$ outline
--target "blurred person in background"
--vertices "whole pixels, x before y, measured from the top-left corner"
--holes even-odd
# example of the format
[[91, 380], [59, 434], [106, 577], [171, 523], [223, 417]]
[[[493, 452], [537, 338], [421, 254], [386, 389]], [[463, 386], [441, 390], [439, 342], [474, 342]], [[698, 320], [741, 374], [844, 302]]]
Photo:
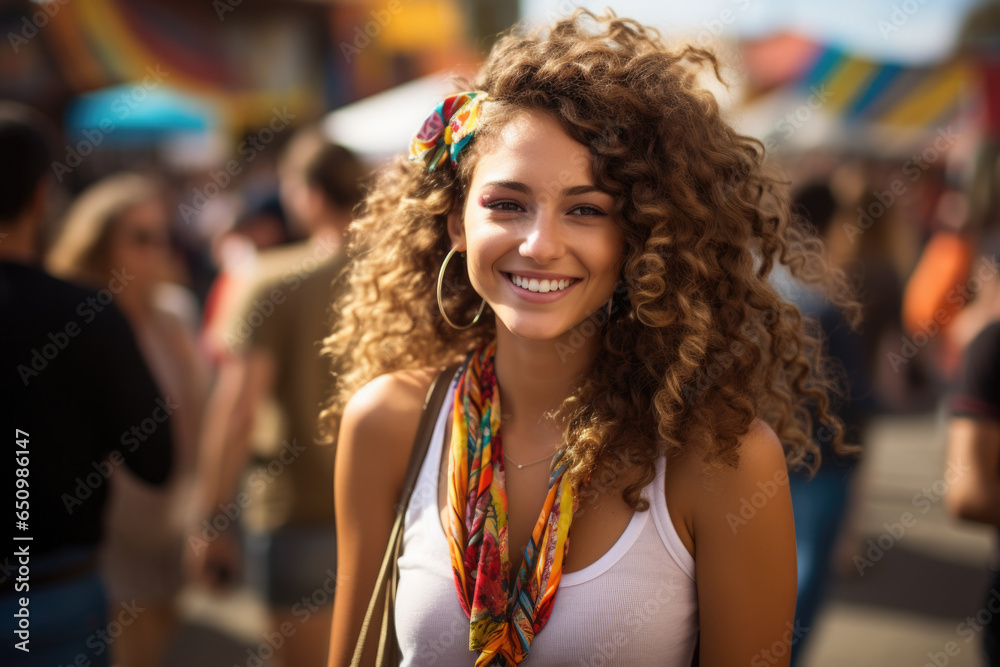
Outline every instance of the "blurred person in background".
[[[853, 457], [838, 457], [834, 448], [830, 430], [821, 426], [813, 437], [823, 455], [819, 468], [812, 477], [806, 469], [793, 470], [789, 477], [795, 526], [798, 578], [796, 624], [805, 633], [792, 646], [792, 665], [798, 664], [819, 610], [825, 598], [833, 559], [850, 502], [856, 461]], [[827, 354], [841, 365], [843, 370], [841, 394], [848, 399], [841, 405], [831, 396], [834, 411], [845, 426], [845, 441], [858, 445], [865, 420], [874, 407], [870, 374], [876, 349], [865, 349], [879, 338], [877, 334], [868, 341], [851, 328], [841, 312], [822, 291], [794, 279], [783, 266], [772, 273], [777, 288], [797, 306], [802, 315], [815, 321], [821, 330]], [[843, 245], [844, 229], [851, 222], [843, 215], [835, 193], [825, 181], [815, 181], [799, 186], [793, 197], [793, 210], [814, 226], [818, 237], [824, 239], [831, 266], [845, 271], [853, 282], [858, 283], [860, 266], [852, 261], [852, 247]], [[871, 298], [871, 290], [865, 290], [864, 314], [880, 302]]]
[[898, 352], [903, 331], [901, 316], [903, 292], [903, 277], [908, 274], [915, 260], [910, 251], [916, 245], [912, 230], [904, 224], [898, 209], [887, 210], [869, 225], [865, 218], [876, 200], [869, 169], [858, 163], [848, 163], [837, 168], [831, 176], [830, 185], [837, 202], [836, 218], [828, 222], [825, 237], [831, 262], [842, 269], [859, 289], [863, 310], [863, 326], [860, 332], [860, 364], [870, 378], [872, 397], [879, 410], [910, 409], [913, 403], [911, 374], [916, 374], [912, 363], [903, 368], [889, 352]]
[[940, 385], [947, 386], [952, 383], [964, 348], [987, 323], [1000, 316], [1000, 200], [1000, 141], [984, 139], [979, 144], [973, 168], [964, 189], [952, 188], [942, 192], [936, 203], [933, 221], [936, 227], [906, 285], [903, 306], [903, 323], [913, 340], [925, 335], [930, 341], [928, 348], [935, 352], [934, 362]]
[[980, 142], [964, 198], [957, 201], [942, 199], [942, 204], [952, 216], [968, 217], [969, 234], [976, 261], [982, 267], [989, 267], [991, 271], [984, 271], [978, 282], [973, 283], [970, 276], [969, 285], [976, 288], [966, 306], [958, 313], [950, 330], [950, 337], [955, 348], [961, 352], [981, 332], [986, 325], [1000, 318], [1000, 139], [984, 139]]
[[231, 507], [230, 518], [239, 517], [244, 533], [246, 580], [271, 610], [272, 630], [284, 636], [276, 653], [287, 667], [309, 667], [323, 665], [328, 645], [336, 565], [336, 539], [333, 505], [333, 446], [319, 443], [318, 422], [321, 403], [331, 394], [333, 377], [328, 359], [320, 359], [320, 342], [334, 324], [330, 307], [337, 294], [336, 279], [347, 264], [342, 239], [361, 195], [362, 165], [349, 150], [329, 142], [317, 128], [305, 128], [292, 137], [279, 166], [281, 203], [294, 221], [309, 234], [306, 241], [260, 253], [251, 283], [244, 287], [222, 338], [225, 346], [204, 432], [199, 505], [201, 512], [187, 556], [193, 578], [216, 588], [231, 583], [240, 569], [239, 548], [232, 530], [213, 538], [204, 529]]
[[191, 308], [192, 298], [181, 286], [171, 283], [170, 220], [164, 191], [156, 180], [139, 174], [123, 173], [107, 177], [88, 188], [72, 204], [45, 261], [54, 274], [86, 285], [101, 285], [117, 279], [120, 283], [112, 297], [132, 326], [145, 359], [164, 394], [165, 405], [173, 420], [175, 468], [167, 488], [152, 490], [127, 471], [117, 469], [111, 477], [112, 493], [107, 522], [107, 541], [102, 561], [112, 603], [135, 601], [146, 610], [125, 629], [112, 648], [117, 661], [128, 667], [153, 667], [159, 665], [177, 621], [174, 599], [182, 584], [181, 556], [191, 478], [207, 387], [206, 366], [199, 353], [188, 317], [180, 313]]
[[902, 308], [902, 319], [908, 338], [926, 336], [928, 340], [926, 350], [931, 356], [927, 360], [937, 396], [941, 386], [949, 383], [962, 349], [951, 339], [951, 331], [958, 315], [970, 300], [963, 288], [973, 267], [975, 248], [964, 216], [947, 215], [941, 217], [940, 212], [950, 212], [949, 207], [942, 207], [941, 203], [949, 204], [955, 201], [959, 193], [944, 194], [936, 207], [932, 222], [936, 227], [922, 250], [918, 261], [906, 283]]
[[227, 327], [237, 315], [234, 311], [241, 306], [240, 296], [256, 278], [258, 256], [261, 251], [290, 242], [291, 238], [286, 215], [279, 196], [275, 193], [252, 205], [238, 217], [232, 227], [219, 235], [212, 244], [212, 253], [219, 271], [210, 288], [207, 296], [202, 320], [201, 341], [204, 349], [215, 366], [226, 353], [225, 333]]
[[[946, 498], [948, 509], [956, 517], [993, 526], [1000, 530], [1000, 276], [982, 276], [972, 301], [958, 313], [952, 327], [955, 348], [961, 349], [962, 363], [947, 403], [949, 410], [947, 471], [955, 471], [954, 481], [948, 487]], [[1000, 251], [1000, 141], [984, 139], [980, 145], [967, 189], [969, 238], [980, 258], [996, 266]], [[984, 606], [992, 614], [984, 627], [972, 626], [982, 632], [982, 645], [989, 667], [1000, 667], [1000, 547], [991, 566], [992, 575]]]
[[[957, 386], [949, 402], [951, 416], [948, 426], [948, 459], [945, 479], [950, 482], [945, 499], [950, 512], [956, 517], [989, 525], [1000, 530], [1000, 321], [995, 321], [984, 328], [966, 348]], [[1000, 667], [1000, 550], [994, 554], [990, 587], [985, 597], [984, 608], [991, 613], [985, 627], [968, 623], [969, 637], [962, 635], [966, 642], [973, 641], [973, 630], [982, 632], [981, 642], [989, 667]]]
[[[3, 418], [5, 433], [18, 433], [17, 466], [28, 471], [29, 495], [21, 507], [26, 515], [24, 557], [8, 551], [4, 563], [0, 604], [7, 638], [0, 649], [0, 664], [18, 666], [88, 664], [94, 667], [109, 666], [108, 604], [98, 565], [98, 546], [102, 533], [102, 517], [109, 494], [108, 476], [132, 475], [146, 493], [157, 493], [150, 485], [163, 485], [171, 471], [173, 414], [167, 409], [126, 318], [112, 300], [113, 291], [127, 288], [124, 276], [95, 275], [97, 291], [55, 279], [42, 270], [37, 241], [51, 181], [47, 177], [51, 155], [46, 129], [35, 111], [8, 103], [0, 103], [0, 244], [0, 368], [4, 369], [0, 392], [4, 399]], [[29, 600], [30, 636], [24, 652], [14, 646], [14, 630], [21, 599]], [[131, 625], [143, 625], [155, 612], [133, 606], [109, 609], [119, 626], [122, 612]], [[19, 562], [28, 565], [29, 576], [14, 584]], [[111, 641], [111, 649], [129, 640], [123, 635]]]

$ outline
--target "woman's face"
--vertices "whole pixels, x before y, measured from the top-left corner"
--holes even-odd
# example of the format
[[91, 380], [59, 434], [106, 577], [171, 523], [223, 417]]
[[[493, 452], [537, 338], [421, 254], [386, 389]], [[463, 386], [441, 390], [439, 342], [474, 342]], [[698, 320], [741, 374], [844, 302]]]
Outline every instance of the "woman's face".
[[449, 218], [449, 231], [459, 251], [466, 250], [471, 284], [496, 313], [498, 324], [521, 338], [552, 340], [567, 332], [609, 301], [616, 283], [623, 252], [622, 236], [612, 218], [614, 197], [596, 189], [592, 175], [592, 157], [587, 148], [567, 135], [553, 116], [539, 111], [523, 111], [509, 122], [477, 162], [461, 219], [454, 213]]
[[168, 256], [169, 240], [169, 222], [162, 202], [157, 199], [132, 206], [120, 214], [112, 232], [111, 241], [111, 269], [121, 270], [123, 266], [127, 273], [134, 276], [137, 284], [148, 286], [164, 278]]

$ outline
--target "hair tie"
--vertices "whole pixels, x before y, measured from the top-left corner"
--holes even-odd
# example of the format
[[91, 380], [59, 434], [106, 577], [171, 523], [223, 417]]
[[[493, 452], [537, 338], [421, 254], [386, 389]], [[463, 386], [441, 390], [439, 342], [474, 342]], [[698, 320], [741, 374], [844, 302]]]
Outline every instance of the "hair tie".
[[472, 138], [479, 122], [481, 103], [489, 97], [485, 91], [467, 91], [448, 96], [434, 108], [410, 143], [410, 161], [425, 161], [429, 172], [433, 171], [450, 157], [452, 168], [456, 168], [459, 154]]

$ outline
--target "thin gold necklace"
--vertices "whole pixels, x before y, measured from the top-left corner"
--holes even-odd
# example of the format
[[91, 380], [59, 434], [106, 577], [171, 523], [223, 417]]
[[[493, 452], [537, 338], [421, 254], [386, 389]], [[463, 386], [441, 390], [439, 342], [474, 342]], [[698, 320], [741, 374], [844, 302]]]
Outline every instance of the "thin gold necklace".
[[554, 455], [555, 454], [551, 454], [545, 457], [529, 463], [523, 464], [518, 464], [512, 459], [505, 452], [504, 455], [511, 463], [515, 465], [517, 469], [521, 469], [525, 467], [529, 467], [538, 463], [542, 462], [546, 460], [551, 460]]

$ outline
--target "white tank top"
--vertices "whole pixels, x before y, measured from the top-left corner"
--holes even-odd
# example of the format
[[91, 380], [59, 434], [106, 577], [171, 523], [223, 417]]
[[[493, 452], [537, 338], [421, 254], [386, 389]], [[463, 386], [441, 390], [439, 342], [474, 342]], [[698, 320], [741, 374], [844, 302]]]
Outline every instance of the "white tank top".
[[[580, 571], [563, 573], [550, 617], [533, 642], [524, 665], [589, 667], [622, 666], [690, 667], [698, 632], [698, 612], [694, 560], [685, 548], [671, 522], [664, 495], [664, 459], [658, 461], [656, 479], [641, 492], [650, 503], [650, 511], [636, 512], [622, 535], [603, 557]], [[469, 620], [460, 606], [451, 568], [447, 539], [441, 524], [438, 503], [438, 479], [446, 421], [453, 405], [455, 385], [453, 381], [439, 417], [406, 514], [395, 611], [396, 632], [402, 656], [401, 665], [446, 667], [473, 665], [478, 653], [468, 650]]]

